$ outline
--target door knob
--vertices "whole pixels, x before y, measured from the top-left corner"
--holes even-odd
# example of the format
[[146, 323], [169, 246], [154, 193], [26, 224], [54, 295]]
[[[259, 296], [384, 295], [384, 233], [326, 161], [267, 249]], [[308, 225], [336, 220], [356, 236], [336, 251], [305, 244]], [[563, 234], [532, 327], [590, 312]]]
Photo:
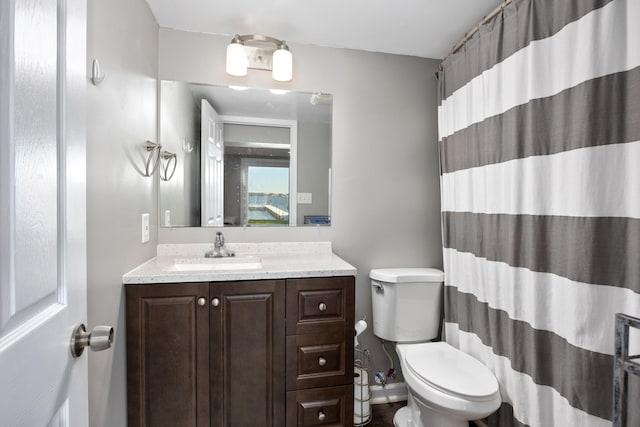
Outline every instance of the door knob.
[[213, 298], [211, 302], [212, 306], [216, 307], [220, 305], [220, 299], [218, 298]]
[[74, 358], [77, 358], [82, 355], [85, 347], [90, 347], [92, 351], [100, 351], [110, 348], [113, 342], [114, 330], [111, 326], [96, 326], [92, 331], [88, 332], [84, 324], [79, 324], [74, 330], [71, 339], [71, 352]]

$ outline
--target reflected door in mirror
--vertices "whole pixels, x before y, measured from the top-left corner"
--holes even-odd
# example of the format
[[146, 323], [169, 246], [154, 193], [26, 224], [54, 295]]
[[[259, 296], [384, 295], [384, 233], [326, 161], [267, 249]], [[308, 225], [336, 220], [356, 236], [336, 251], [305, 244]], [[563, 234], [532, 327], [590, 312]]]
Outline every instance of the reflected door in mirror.
[[201, 140], [202, 162], [201, 170], [202, 178], [202, 183], [201, 187], [202, 195], [202, 226], [223, 226], [224, 212], [224, 185], [223, 181], [224, 175], [223, 146], [223, 123], [219, 116], [207, 100], [201, 99]]

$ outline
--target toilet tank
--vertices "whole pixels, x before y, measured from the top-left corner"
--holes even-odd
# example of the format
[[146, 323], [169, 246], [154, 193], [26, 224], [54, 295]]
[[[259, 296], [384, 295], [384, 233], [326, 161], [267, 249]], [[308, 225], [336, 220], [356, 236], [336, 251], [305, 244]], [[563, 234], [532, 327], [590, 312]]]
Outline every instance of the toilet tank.
[[441, 325], [441, 309], [442, 305], [444, 273], [440, 270], [433, 268], [385, 268], [370, 270], [372, 302], [373, 332], [378, 337], [385, 340], [397, 342], [416, 342], [432, 340], [438, 336], [438, 332]]

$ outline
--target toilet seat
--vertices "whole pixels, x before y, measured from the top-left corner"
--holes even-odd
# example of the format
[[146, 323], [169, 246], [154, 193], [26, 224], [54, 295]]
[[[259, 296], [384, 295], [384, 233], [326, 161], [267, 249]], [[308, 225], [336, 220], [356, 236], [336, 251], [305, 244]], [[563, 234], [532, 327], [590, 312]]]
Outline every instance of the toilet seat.
[[[404, 378], [410, 393], [415, 402], [439, 413], [446, 414], [453, 419], [464, 420], [471, 420], [484, 418], [497, 410], [502, 402], [497, 381], [489, 369], [477, 360], [477, 366], [473, 361], [469, 362], [466, 356], [474, 360], [471, 356], [466, 354], [444, 342], [427, 342], [429, 343], [396, 344], [396, 350], [399, 357]], [[457, 380], [447, 381], [444, 377], [455, 371], [455, 362], [448, 361], [449, 358], [460, 362], [466, 374], [473, 378], [469, 381], [461, 375], [457, 376]], [[407, 353], [414, 353], [411, 357], [412, 366], [407, 362]], [[486, 373], [489, 378], [483, 378]], [[468, 383], [473, 385], [467, 388]], [[459, 353], [464, 355], [459, 358]]]
[[478, 360], [444, 342], [433, 342], [419, 344], [407, 345], [405, 356], [406, 366], [414, 375], [432, 387], [444, 393], [457, 397], [474, 401], [484, 401], [494, 396], [498, 391], [499, 387], [495, 376]]

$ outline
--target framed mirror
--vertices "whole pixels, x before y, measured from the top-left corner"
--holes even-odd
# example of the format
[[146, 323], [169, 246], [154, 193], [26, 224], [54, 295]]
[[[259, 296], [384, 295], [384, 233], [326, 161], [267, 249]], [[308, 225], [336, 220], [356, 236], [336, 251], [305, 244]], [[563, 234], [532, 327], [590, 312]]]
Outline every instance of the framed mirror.
[[235, 226], [282, 226], [330, 225], [331, 185], [332, 95], [324, 93], [296, 92], [196, 84], [174, 81], [160, 81], [160, 141], [164, 153], [175, 154], [171, 164], [161, 155], [160, 174], [160, 223], [162, 227]]

